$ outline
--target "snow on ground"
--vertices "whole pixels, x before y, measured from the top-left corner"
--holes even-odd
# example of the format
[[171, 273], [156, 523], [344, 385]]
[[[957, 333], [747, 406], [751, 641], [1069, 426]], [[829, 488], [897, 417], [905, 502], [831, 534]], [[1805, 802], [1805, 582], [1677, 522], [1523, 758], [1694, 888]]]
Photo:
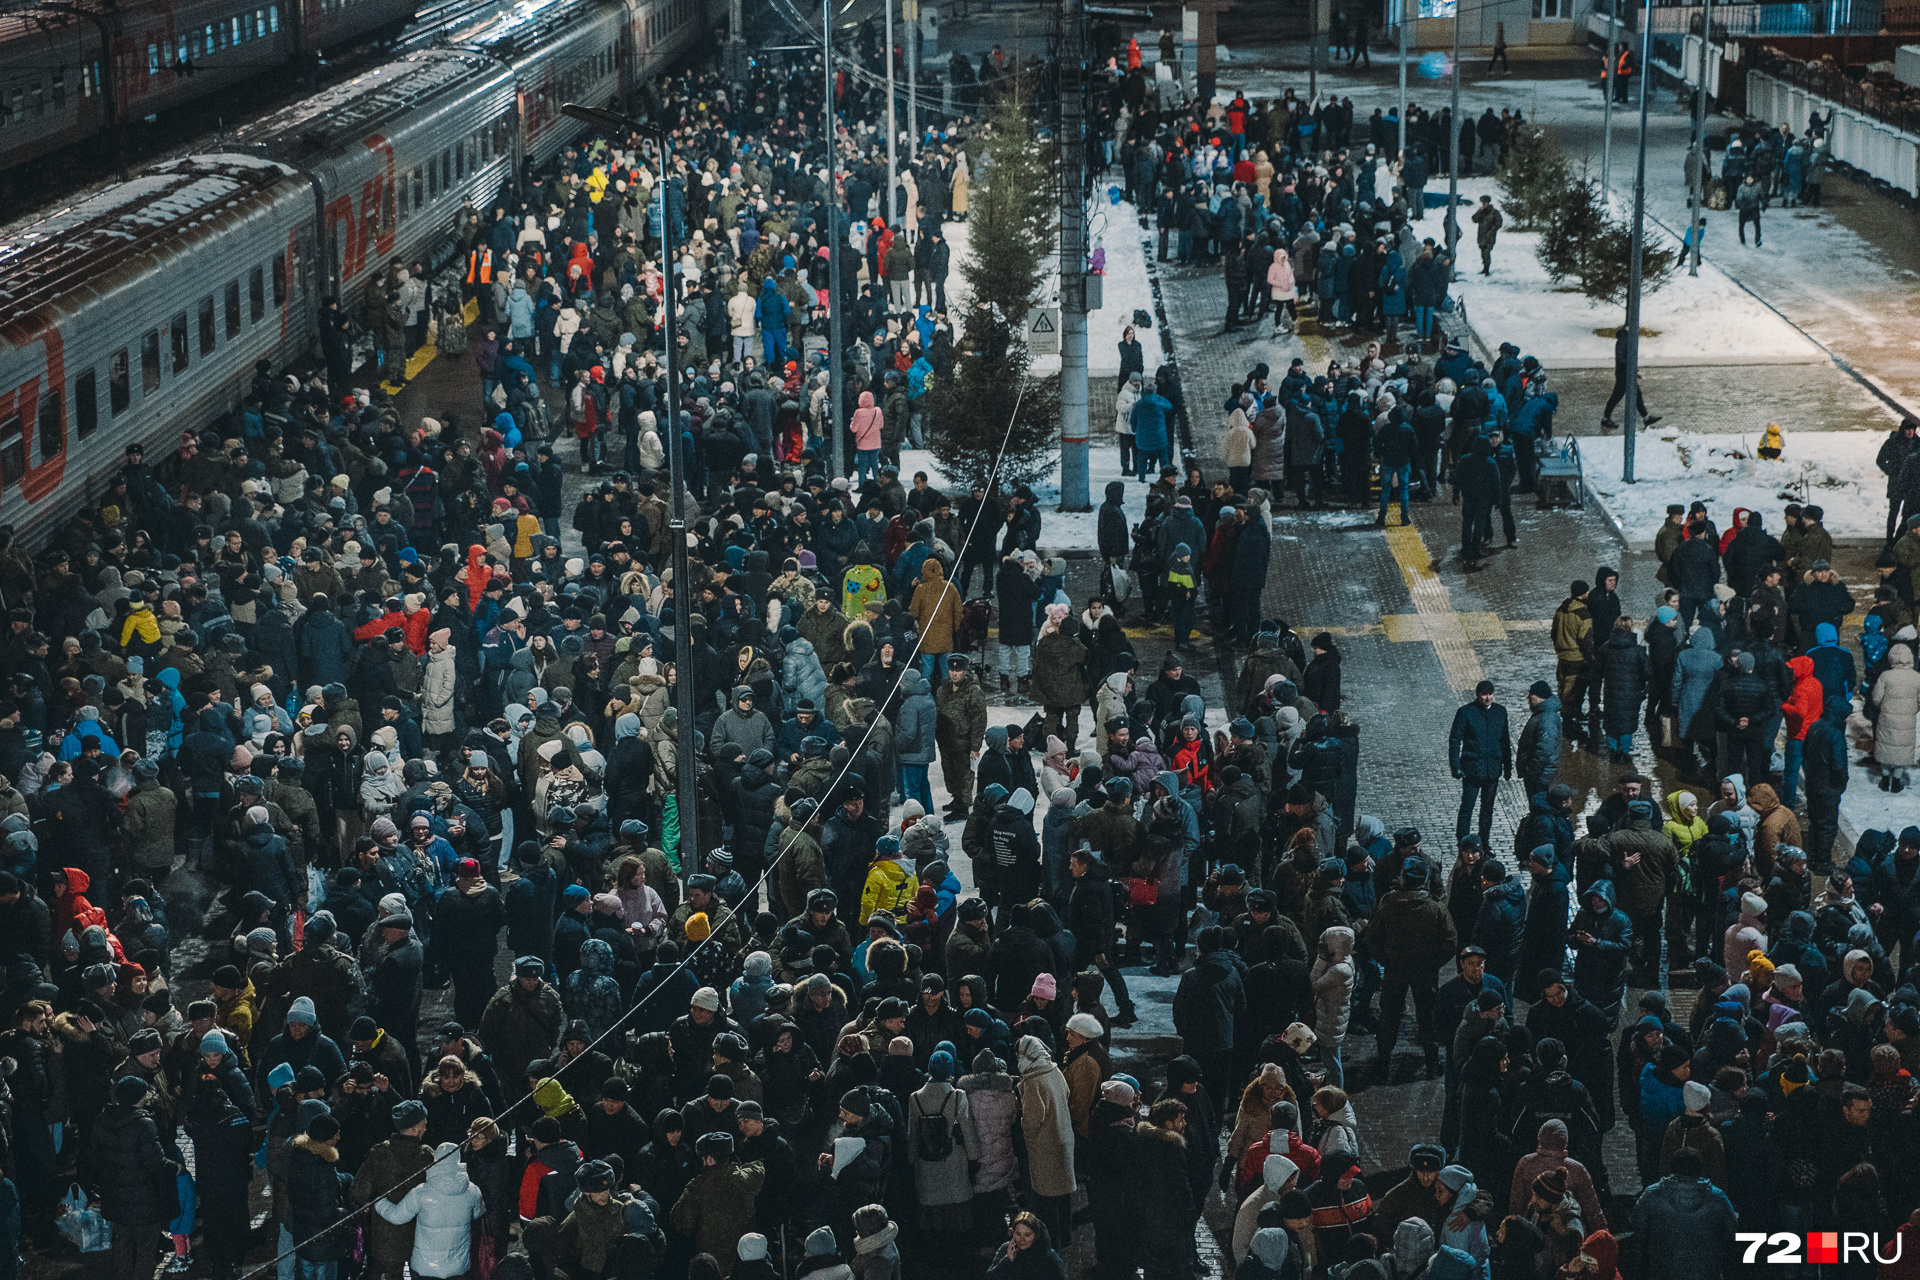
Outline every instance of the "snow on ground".
[[[1612, 368], [1615, 331], [1624, 312], [1617, 305], [1592, 302], [1568, 286], [1553, 286], [1537, 255], [1540, 233], [1502, 230], [1493, 255], [1493, 275], [1481, 277], [1469, 218], [1482, 193], [1500, 197], [1493, 181], [1462, 181], [1462, 236], [1455, 293], [1464, 300], [1470, 324], [1491, 350], [1503, 341], [1514, 341], [1549, 368]], [[1646, 366], [1825, 363], [1826, 353], [1707, 260], [1696, 279], [1681, 271], [1643, 299], [1641, 361]], [[1665, 239], [1650, 225], [1647, 235]]]
[[[1095, 192], [1098, 204], [1089, 218], [1089, 248], [1105, 249], [1104, 300], [1102, 307], [1088, 315], [1088, 362], [1091, 377], [1116, 376], [1119, 369], [1118, 345], [1137, 308], [1153, 315], [1152, 290], [1148, 275], [1138, 211], [1126, 201], [1110, 202], [1104, 183]], [[1144, 346], [1156, 345], [1148, 335], [1137, 334]]]
[[[1091, 552], [1097, 550], [1097, 508], [1105, 499], [1105, 486], [1112, 481], [1124, 481], [1123, 507], [1130, 528], [1145, 518], [1146, 486], [1119, 471], [1118, 447], [1110, 438], [1093, 440], [1089, 446], [1090, 498], [1095, 510], [1063, 513], [1056, 510], [1060, 500], [1058, 466], [1052, 476], [1032, 485], [1042, 517], [1042, 531], [1038, 545], [1042, 553], [1080, 551]], [[901, 474], [909, 478], [918, 470], [926, 471], [932, 486], [952, 492], [934, 454], [926, 450], [902, 449]]]
[[1875, 544], [1884, 537], [1884, 480], [1873, 461], [1885, 437], [1876, 432], [1831, 432], [1787, 434], [1784, 458], [1767, 462], [1752, 455], [1766, 423], [1758, 421], [1754, 433], [1706, 435], [1656, 428], [1641, 432], [1636, 441], [1635, 485], [1622, 482], [1624, 440], [1619, 434], [1579, 437], [1586, 481], [1632, 548], [1651, 549], [1668, 504], [1704, 501], [1722, 528], [1736, 506], [1761, 511], [1776, 530], [1781, 522], [1780, 511], [1789, 501], [1823, 506], [1826, 526], [1836, 540]]

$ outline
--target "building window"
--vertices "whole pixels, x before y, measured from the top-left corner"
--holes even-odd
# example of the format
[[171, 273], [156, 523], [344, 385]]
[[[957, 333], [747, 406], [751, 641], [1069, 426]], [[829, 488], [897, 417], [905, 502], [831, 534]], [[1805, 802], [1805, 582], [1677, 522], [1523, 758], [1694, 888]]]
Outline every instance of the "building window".
[[38, 414], [39, 454], [43, 463], [63, 453], [65, 445], [65, 419], [62, 392], [57, 388], [53, 388], [39, 401]]
[[158, 330], [149, 330], [142, 340], [142, 371], [143, 395], [155, 393], [159, 388], [161, 380], [160, 363], [160, 336]]
[[98, 427], [97, 389], [94, 371], [89, 369], [75, 377], [73, 387], [76, 429], [80, 439], [87, 439]]
[[123, 348], [112, 356], [109, 363], [110, 411], [116, 416], [128, 409], [131, 399], [128, 351]]
[[1571, 20], [1571, 0], [1533, 0], [1531, 17], [1535, 20]]
[[258, 323], [263, 319], [265, 312], [264, 272], [257, 267], [250, 271], [248, 288], [250, 323]]
[[197, 319], [200, 353], [203, 357], [212, 355], [216, 348], [215, 302], [212, 295], [208, 295], [199, 303]]
[[227, 283], [224, 293], [224, 313], [226, 336], [229, 341], [235, 339], [239, 334], [241, 326], [241, 310], [239, 284], [237, 280]]

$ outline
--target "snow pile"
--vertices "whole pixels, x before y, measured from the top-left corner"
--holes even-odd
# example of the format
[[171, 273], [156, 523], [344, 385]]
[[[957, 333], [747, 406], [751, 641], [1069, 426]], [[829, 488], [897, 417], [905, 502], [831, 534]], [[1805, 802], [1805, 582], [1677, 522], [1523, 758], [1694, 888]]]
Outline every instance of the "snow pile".
[[[1088, 360], [1090, 376], [1116, 377], [1120, 368], [1118, 346], [1125, 328], [1132, 324], [1136, 308], [1153, 315], [1153, 300], [1136, 207], [1125, 201], [1110, 203], [1104, 184], [1096, 188], [1097, 205], [1089, 216], [1088, 231], [1089, 248], [1104, 248], [1103, 306], [1088, 316]], [[1144, 348], [1158, 349], [1157, 340], [1150, 334], [1136, 333]], [[1150, 373], [1160, 361], [1153, 357], [1146, 364]]]
[[1723, 529], [1736, 506], [1762, 511], [1773, 529], [1782, 527], [1781, 509], [1790, 502], [1823, 506], [1827, 530], [1839, 541], [1878, 542], [1884, 535], [1884, 479], [1874, 462], [1885, 437], [1879, 433], [1849, 431], [1788, 433], [1784, 458], [1768, 461], [1754, 455], [1764, 422], [1751, 434], [1703, 434], [1662, 430], [1642, 431], [1636, 440], [1635, 485], [1622, 482], [1624, 440], [1620, 434], [1579, 438], [1587, 483], [1633, 548], [1651, 548], [1669, 504], [1703, 501]]
[[[1452, 291], [1465, 302], [1467, 320], [1489, 351], [1510, 340], [1551, 368], [1612, 368], [1614, 332], [1622, 321], [1623, 307], [1589, 301], [1570, 286], [1554, 286], [1537, 256], [1540, 233], [1502, 230], [1492, 256], [1492, 276], [1480, 276], [1474, 226], [1468, 220], [1482, 193], [1501, 198], [1491, 180], [1461, 182], [1459, 277]], [[1696, 279], [1681, 269], [1664, 285], [1643, 298], [1640, 358], [1643, 367], [1666, 366], [1822, 363], [1828, 358], [1820, 348], [1763, 303], [1744, 290], [1708, 260]], [[1441, 238], [1443, 209], [1432, 211], [1419, 234]], [[1662, 234], [1650, 225], [1649, 237]]]
[[[1115, 480], [1124, 482], [1126, 491], [1122, 503], [1129, 529], [1145, 518], [1146, 486], [1119, 472], [1117, 443], [1095, 439], [1089, 447], [1090, 501], [1095, 509], [1085, 512], [1063, 513], [1056, 510], [1060, 500], [1058, 465], [1051, 476], [1031, 485], [1042, 517], [1042, 532], [1037, 546], [1044, 552], [1092, 552], [1097, 550], [1097, 507], [1105, 500], [1105, 486]], [[931, 485], [944, 491], [957, 503], [966, 496], [964, 490], [951, 486], [933, 454], [927, 450], [902, 449], [900, 470], [905, 483], [917, 471], [925, 470]], [[983, 530], [975, 538], [992, 537], [997, 547], [1001, 530]]]

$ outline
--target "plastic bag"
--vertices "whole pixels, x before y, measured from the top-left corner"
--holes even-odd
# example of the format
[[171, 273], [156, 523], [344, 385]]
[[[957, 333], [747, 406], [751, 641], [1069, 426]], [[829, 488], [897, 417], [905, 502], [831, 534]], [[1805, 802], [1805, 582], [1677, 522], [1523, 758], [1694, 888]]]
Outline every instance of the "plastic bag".
[[60, 1233], [82, 1253], [100, 1253], [110, 1250], [112, 1242], [112, 1226], [105, 1218], [97, 1205], [90, 1205], [84, 1192], [78, 1183], [72, 1183], [60, 1202], [61, 1212], [56, 1225]]

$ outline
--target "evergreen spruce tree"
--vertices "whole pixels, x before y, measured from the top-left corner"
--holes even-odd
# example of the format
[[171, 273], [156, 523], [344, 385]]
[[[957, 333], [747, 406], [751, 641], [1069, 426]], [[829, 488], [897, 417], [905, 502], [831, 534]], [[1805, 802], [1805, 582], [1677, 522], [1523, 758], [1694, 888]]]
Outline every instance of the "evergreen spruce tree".
[[[971, 293], [951, 377], [930, 381], [924, 400], [929, 446], [955, 489], [963, 490], [978, 482], [1003, 491], [1044, 477], [1053, 470], [1059, 425], [1057, 385], [1031, 383], [1024, 324], [1040, 293], [1052, 255], [1052, 181], [1049, 153], [1036, 141], [1020, 95], [1010, 95], [996, 107], [972, 191], [969, 214], [970, 255], [962, 273]], [[993, 468], [1004, 438], [1006, 446], [996, 478]]]
[[[1631, 225], [1608, 208], [1596, 181], [1583, 175], [1570, 181], [1557, 202], [1558, 212], [1546, 223], [1537, 252], [1540, 261], [1555, 285], [1575, 280], [1579, 292], [1596, 302], [1623, 304], [1629, 293], [1631, 262]], [[1672, 277], [1678, 261], [1678, 253], [1649, 232], [1642, 245], [1642, 295], [1654, 293]]]
[[1572, 167], [1566, 156], [1542, 128], [1527, 126], [1515, 131], [1506, 160], [1495, 173], [1502, 193], [1502, 208], [1510, 226], [1516, 230], [1543, 230], [1552, 222], [1568, 189], [1575, 181]]

